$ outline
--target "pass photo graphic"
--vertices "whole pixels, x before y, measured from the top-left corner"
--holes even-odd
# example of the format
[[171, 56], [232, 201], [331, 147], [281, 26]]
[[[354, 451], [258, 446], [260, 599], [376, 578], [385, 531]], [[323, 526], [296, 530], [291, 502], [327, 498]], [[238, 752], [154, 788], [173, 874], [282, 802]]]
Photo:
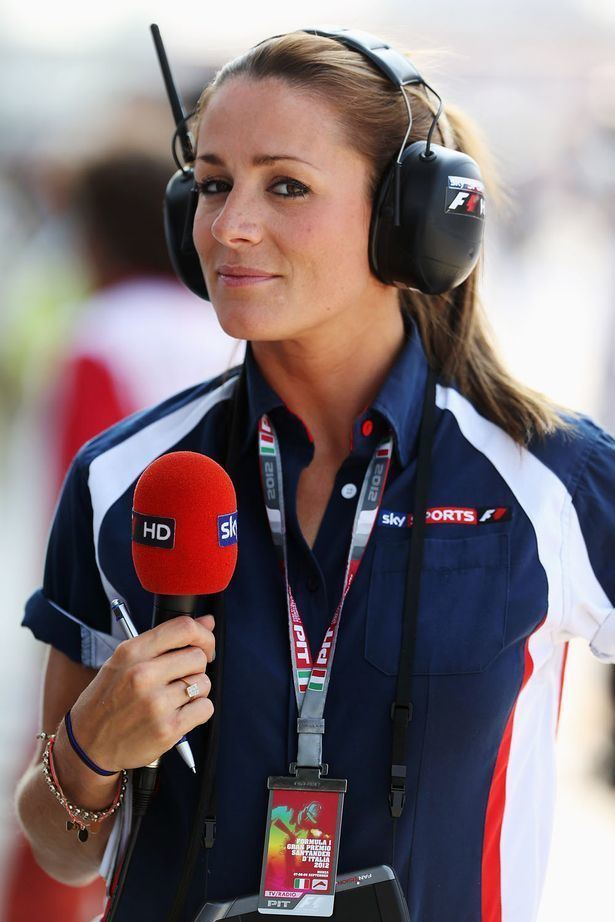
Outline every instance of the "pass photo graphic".
[[273, 788], [270, 793], [259, 904], [259, 912], [330, 916], [333, 910], [342, 800], [343, 795], [337, 792], [301, 790], [286, 790]]

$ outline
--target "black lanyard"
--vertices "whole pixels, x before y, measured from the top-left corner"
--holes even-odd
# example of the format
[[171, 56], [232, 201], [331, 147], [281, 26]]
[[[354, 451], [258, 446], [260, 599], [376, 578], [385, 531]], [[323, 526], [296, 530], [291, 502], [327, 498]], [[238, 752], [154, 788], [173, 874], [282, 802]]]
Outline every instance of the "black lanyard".
[[415, 495], [409, 564], [406, 575], [402, 641], [397, 678], [396, 699], [391, 708], [393, 727], [391, 781], [389, 801], [392, 816], [397, 819], [402, 813], [406, 796], [405, 782], [406, 772], [405, 758], [407, 729], [412, 716], [411, 689], [411, 674], [416, 644], [421, 571], [422, 565], [431, 457], [435, 424], [435, 374], [429, 369], [420, 428]]

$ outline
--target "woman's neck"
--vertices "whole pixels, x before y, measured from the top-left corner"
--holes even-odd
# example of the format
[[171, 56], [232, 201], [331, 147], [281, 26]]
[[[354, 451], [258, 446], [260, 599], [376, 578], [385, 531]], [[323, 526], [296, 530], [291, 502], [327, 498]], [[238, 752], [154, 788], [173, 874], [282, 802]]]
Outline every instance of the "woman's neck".
[[364, 318], [355, 317], [351, 323], [346, 322], [336, 331], [320, 328], [295, 339], [276, 342], [252, 342], [252, 349], [263, 375], [288, 407], [304, 421], [314, 438], [316, 455], [342, 460], [348, 453], [353, 424], [356, 418], [376, 397], [388, 373], [403, 347], [405, 337], [402, 313], [395, 302], [390, 309]]

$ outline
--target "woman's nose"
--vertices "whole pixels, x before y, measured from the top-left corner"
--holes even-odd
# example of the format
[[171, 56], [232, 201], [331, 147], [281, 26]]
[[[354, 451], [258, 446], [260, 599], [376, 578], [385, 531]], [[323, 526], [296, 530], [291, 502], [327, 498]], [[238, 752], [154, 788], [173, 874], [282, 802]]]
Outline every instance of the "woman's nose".
[[233, 188], [228, 194], [223, 206], [211, 223], [211, 233], [218, 242], [228, 246], [234, 243], [257, 242], [262, 238], [262, 221], [259, 215], [257, 204], [245, 194], [241, 194]]

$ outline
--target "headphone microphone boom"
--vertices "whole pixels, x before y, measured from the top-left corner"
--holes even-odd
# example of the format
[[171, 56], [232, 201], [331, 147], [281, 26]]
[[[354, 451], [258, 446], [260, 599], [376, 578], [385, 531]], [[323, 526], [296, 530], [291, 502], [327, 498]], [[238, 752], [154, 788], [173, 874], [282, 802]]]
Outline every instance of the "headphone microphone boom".
[[[382, 282], [432, 295], [450, 291], [466, 279], [477, 264], [484, 234], [485, 192], [479, 166], [470, 156], [460, 151], [432, 143], [431, 139], [443, 110], [442, 100], [421, 76], [411, 61], [377, 37], [361, 31], [344, 29], [334, 30], [306, 29], [301, 31], [333, 39], [363, 55], [401, 91], [408, 109], [409, 125], [400, 150], [385, 172], [374, 200], [369, 234], [368, 255], [371, 270]], [[172, 152], [179, 170], [170, 179], [165, 195], [164, 208], [165, 234], [172, 264], [180, 280], [199, 297], [208, 299], [208, 292], [192, 237], [192, 230], [198, 199], [193, 170], [194, 154], [186, 125], [186, 116], [173, 81], [158, 27], [152, 24], [151, 29], [176, 125]], [[405, 86], [423, 86], [439, 100], [439, 107], [433, 118], [427, 139], [405, 145], [411, 130], [411, 112]], [[177, 137], [181, 143], [185, 163], [181, 163], [174, 148]]]

